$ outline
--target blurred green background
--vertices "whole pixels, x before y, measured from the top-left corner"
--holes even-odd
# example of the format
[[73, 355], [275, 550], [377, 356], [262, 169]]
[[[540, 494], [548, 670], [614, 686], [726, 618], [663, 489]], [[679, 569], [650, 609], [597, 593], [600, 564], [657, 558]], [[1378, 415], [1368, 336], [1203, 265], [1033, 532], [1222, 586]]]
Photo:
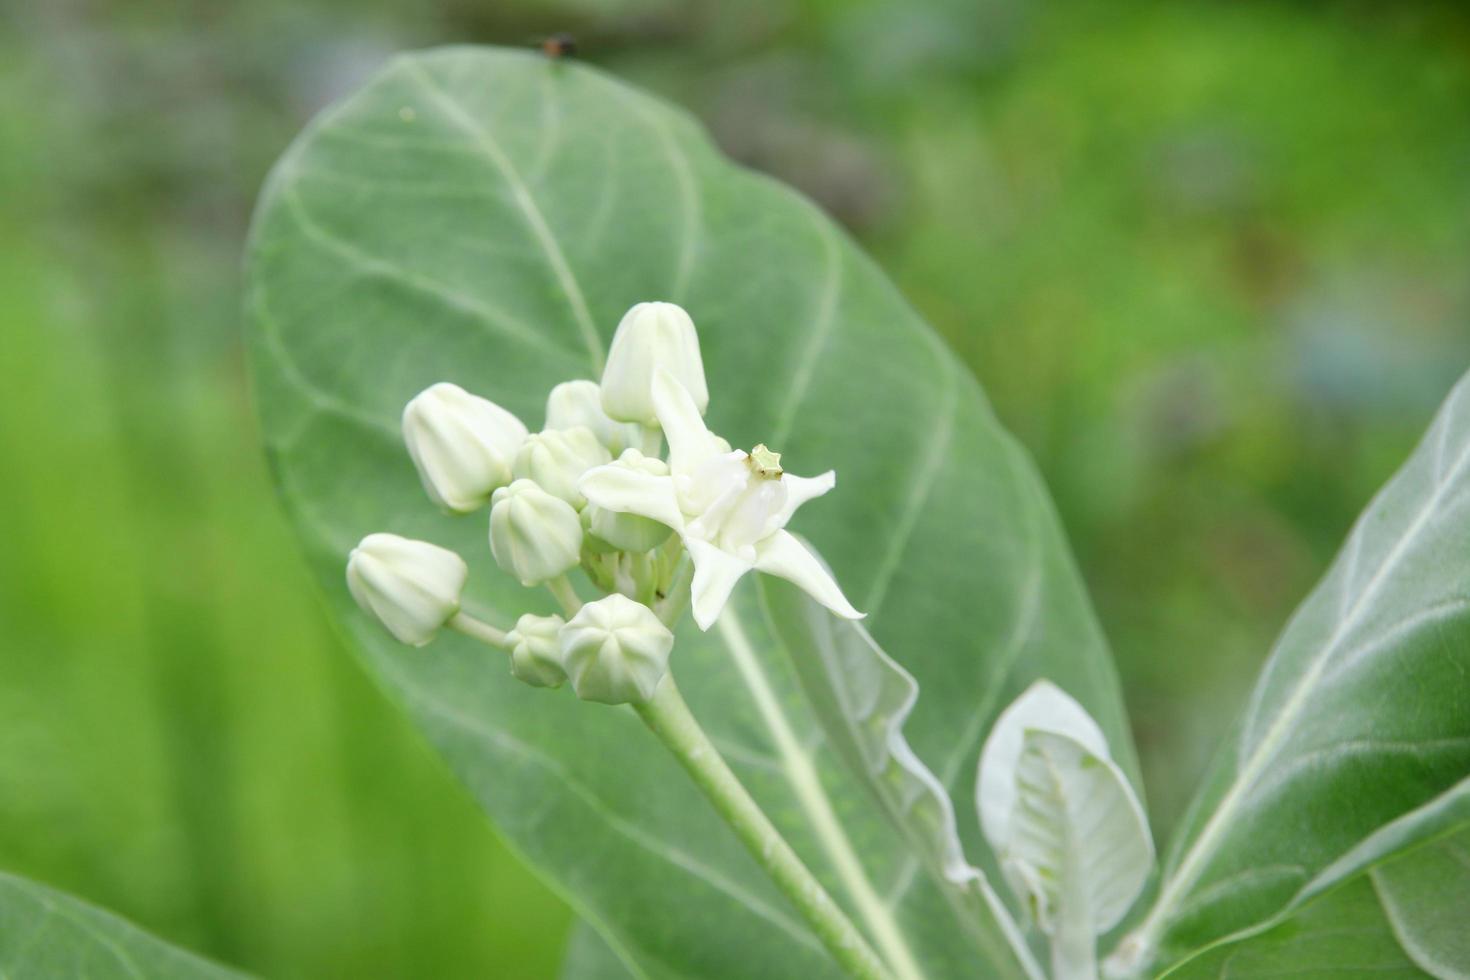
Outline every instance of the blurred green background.
[[532, 43], [554, 29], [575, 32], [584, 56], [693, 108], [731, 154], [805, 189], [860, 237], [974, 370], [1048, 476], [1116, 651], [1143, 756], [1157, 832], [1166, 835], [1284, 620], [1314, 581], [1365, 500], [1403, 458], [1470, 353], [1470, 14], [1454, 3], [1085, 2], [1014, 0], [669, 4], [659, 0], [342, 2], [0, 0], [0, 734], [0, 866], [74, 891], [211, 956], [275, 977], [540, 977], [555, 974], [570, 913], [506, 852], [466, 797], [333, 637], [272, 498], [247, 398], [238, 309], [240, 243], [265, 170], [314, 110], [359, 82], [396, 49], [448, 42]]

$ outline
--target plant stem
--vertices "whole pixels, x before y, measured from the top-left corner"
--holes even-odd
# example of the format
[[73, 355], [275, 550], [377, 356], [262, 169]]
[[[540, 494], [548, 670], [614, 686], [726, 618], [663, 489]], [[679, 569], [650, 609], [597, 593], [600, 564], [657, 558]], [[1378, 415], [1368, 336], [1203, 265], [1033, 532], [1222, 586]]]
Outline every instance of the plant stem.
[[582, 603], [566, 575], [562, 575], [545, 583], [548, 589], [561, 606], [567, 618], [571, 618], [580, 610]]
[[864, 938], [788, 844], [726, 764], [683, 700], [672, 675], [667, 675], [651, 699], [633, 706], [647, 725], [671, 751], [758, 862], [806, 920], [832, 956], [849, 975], [860, 980], [890, 980], [889, 971]]
[[462, 611], [455, 614], [447, 623], [450, 628], [494, 647], [507, 651], [511, 648], [505, 632]]
[[644, 455], [655, 459], [661, 456], [663, 436], [662, 429], [656, 425], [641, 425], [640, 450]]
[[668, 593], [661, 601], [654, 606], [654, 610], [665, 625], [672, 630], [688, 606], [691, 596], [690, 589], [693, 573], [693, 564], [686, 556], [680, 559]]

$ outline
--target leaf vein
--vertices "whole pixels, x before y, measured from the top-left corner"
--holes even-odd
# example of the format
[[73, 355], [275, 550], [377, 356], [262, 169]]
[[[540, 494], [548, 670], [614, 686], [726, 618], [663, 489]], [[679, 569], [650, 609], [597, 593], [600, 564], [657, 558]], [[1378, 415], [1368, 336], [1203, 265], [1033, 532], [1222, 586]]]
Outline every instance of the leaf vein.
[[401, 60], [415, 82], [435, 103], [452, 123], [464, 131], [482, 149], [482, 154], [507, 183], [534, 238], [544, 253], [572, 313], [574, 322], [588, 348], [594, 372], [600, 375], [604, 357], [601, 339], [580, 286], [555, 236], [526, 184], [493, 135], [448, 92], [443, 88], [417, 60], [410, 58]]

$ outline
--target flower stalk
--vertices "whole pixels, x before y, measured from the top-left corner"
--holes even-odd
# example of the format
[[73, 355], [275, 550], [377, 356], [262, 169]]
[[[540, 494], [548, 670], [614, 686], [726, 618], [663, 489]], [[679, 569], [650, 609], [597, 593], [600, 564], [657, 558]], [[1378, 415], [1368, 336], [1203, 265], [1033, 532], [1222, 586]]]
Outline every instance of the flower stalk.
[[853, 977], [862, 980], [890, 980], [890, 973], [871, 946], [808, 869], [735, 776], [694, 717], [671, 675], [666, 675], [652, 698], [633, 707], [648, 727], [671, 752], [785, 896], [791, 901], [838, 964]]
[[507, 633], [460, 610], [445, 624], [451, 629], [498, 649], [509, 651], [512, 645]]

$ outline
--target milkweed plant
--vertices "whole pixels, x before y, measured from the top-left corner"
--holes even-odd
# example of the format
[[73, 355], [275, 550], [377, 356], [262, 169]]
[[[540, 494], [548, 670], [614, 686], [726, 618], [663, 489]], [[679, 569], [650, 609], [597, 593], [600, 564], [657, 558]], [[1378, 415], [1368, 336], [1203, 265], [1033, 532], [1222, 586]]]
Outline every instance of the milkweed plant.
[[282, 496], [328, 596], [359, 651], [513, 842], [569, 899], [583, 922], [566, 975], [897, 980], [1388, 975], [1470, 976], [1470, 599], [1470, 400], [1457, 385], [1420, 445], [1368, 508], [1321, 582], [1290, 621], [1172, 842], [1156, 853], [1128, 725], [1107, 648], [1041, 481], [964, 368], [851, 241], [800, 196], [728, 162], [683, 112], [586, 66], [523, 52], [457, 48], [399, 57], [362, 90], [319, 118], [282, 158], [262, 195], [250, 241], [248, 312], [261, 425]]

